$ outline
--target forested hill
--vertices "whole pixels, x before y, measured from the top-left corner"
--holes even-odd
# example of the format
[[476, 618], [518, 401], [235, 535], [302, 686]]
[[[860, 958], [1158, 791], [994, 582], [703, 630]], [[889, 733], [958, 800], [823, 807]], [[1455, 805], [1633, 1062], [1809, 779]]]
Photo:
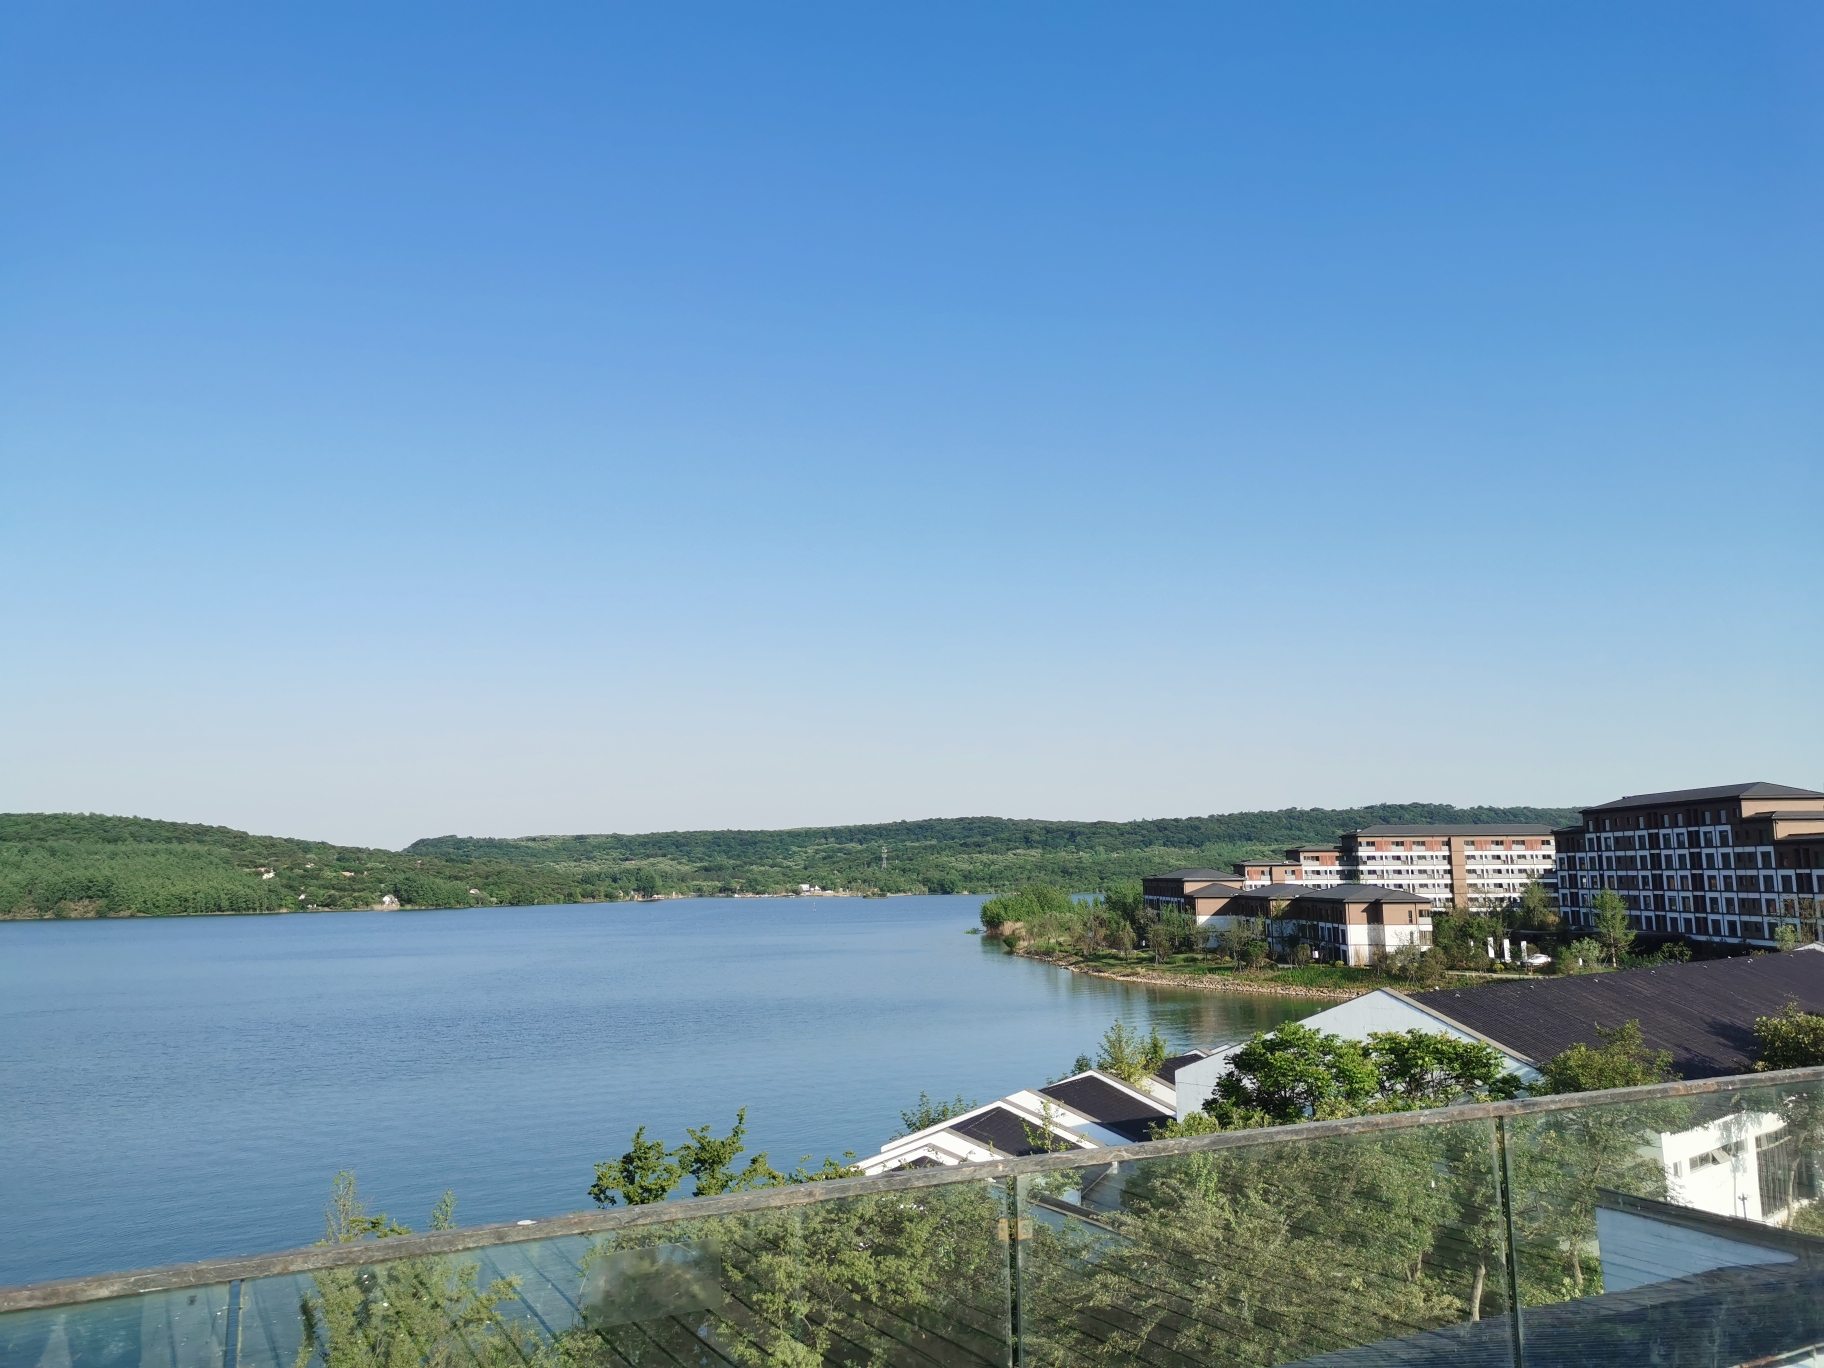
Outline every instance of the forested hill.
[[886, 891], [995, 892], [1042, 880], [1088, 892], [1112, 882], [1189, 864], [1217, 865], [1270, 853], [1294, 844], [1334, 842], [1341, 832], [1380, 822], [1548, 822], [1559, 826], [1576, 818], [1573, 809], [1520, 807], [1458, 808], [1441, 804], [1386, 804], [1347, 810], [1294, 809], [1124, 822], [1067, 822], [977, 817], [770, 831], [714, 831], [495, 839], [440, 837], [414, 842], [407, 854], [520, 863], [530, 867], [645, 869], [672, 882], [667, 886], [771, 891], [801, 884]]
[[1348, 810], [1295, 809], [1119, 823], [964, 818], [776, 831], [719, 831], [500, 839], [442, 837], [418, 841], [402, 852], [265, 836], [212, 826], [85, 814], [0, 814], [0, 917], [171, 915], [381, 906], [389, 897], [406, 907], [555, 903], [666, 893], [780, 892], [804, 884], [878, 892], [996, 892], [1042, 880], [1081, 891], [1187, 864], [1220, 866], [1296, 844], [1331, 842], [1343, 831], [1379, 822], [1569, 822], [1571, 809], [1389, 804]]

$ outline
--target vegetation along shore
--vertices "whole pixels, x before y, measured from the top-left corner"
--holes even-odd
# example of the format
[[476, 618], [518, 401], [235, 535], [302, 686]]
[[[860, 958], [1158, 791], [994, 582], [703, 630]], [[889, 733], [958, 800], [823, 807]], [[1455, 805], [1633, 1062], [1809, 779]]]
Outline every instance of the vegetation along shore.
[[0, 814], [0, 919], [281, 912], [287, 910], [556, 904], [657, 896], [778, 895], [811, 887], [859, 894], [1004, 892], [1039, 883], [1093, 893], [1161, 869], [1262, 857], [1290, 844], [1332, 842], [1343, 831], [1384, 822], [1568, 821], [1569, 809], [1458, 807], [1418, 802], [1342, 810], [1294, 809], [1117, 823], [960, 818], [776, 831], [714, 831], [489, 839], [448, 836], [416, 841], [401, 852], [254, 834], [223, 827], [91, 814]]
[[[1014, 953], [1088, 975], [1192, 989], [1346, 1000], [1385, 986], [1420, 991], [1454, 981], [1523, 976], [1530, 973], [1578, 974], [1675, 962], [1712, 951], [1674, 938], [1638, 937], [1630, 928], [1626, 906], [1613, 892], [1598, 900], [1595, 934], [1572, 935], [1563, 927], [1550, 894], [1536, 882], [1509, 908], [1480, 912], [1455, 907], [1432, 913], [1432, 945], [1423, 951], [1410, 944], [1360, 967], [1312, 960], [1308, 947], [1290, 945], [1274, 956], [1265, 923], [1237, 916], [1213, 934], [1181, 913], [1148, 909], [1139, 881], [1119, 881], [1098, 897], [1074, 897], [1048, 885], [1035, 885], [987, 899], [979, 912], [983, 931]], [[1490, 957], [1489, 948], [1504, 942], [1543, 953], [1542, 963], [1527, 966]]]

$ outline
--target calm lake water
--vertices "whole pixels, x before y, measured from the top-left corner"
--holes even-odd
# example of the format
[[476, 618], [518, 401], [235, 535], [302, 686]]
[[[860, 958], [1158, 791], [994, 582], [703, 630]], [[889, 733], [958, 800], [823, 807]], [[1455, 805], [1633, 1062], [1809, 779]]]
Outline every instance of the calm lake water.
[[421, 1229], [442, 1190], [455, 1189], [461, 1224], [544, 1217], [586, 1207], [594, 1161], [619, 1155], [637, 1125], [676, 1144], [688, 1125], [727, 1127], [745, 1104], [751, 1145], [787, 1169], [803, 1156], [875, 1151], [921, 1092], [986, 1100], [1064, 1073], [1115, 1017], [1158, 1026], [1172, 1046], [1212, 1046], [1314, 1011], [1321, 1003], [1131, 987], [1015, 958], [971, 935], [979, 897], [708, 901], [437, 911], [0, 924], [0, 1285], [293, 1247], [320, 1238], [324, 1197], [338, 1168], [355, 1169], [371, 1206]]

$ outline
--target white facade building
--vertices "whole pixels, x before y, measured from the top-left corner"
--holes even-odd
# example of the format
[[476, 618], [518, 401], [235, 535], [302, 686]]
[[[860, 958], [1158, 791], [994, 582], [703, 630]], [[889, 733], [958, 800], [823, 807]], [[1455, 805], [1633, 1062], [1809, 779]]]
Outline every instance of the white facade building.
[[1518, 903], [1528, 884], [1537, 881], [1550, 893], [1556, 893], [1555, 833], [1544, 824], [1463, 824], [1459, 825], [1382, 825], [1359, 829], [1342, 837], [1341, 866], [1345, 879], [1421, 894], [1429, 899], [1435, 912], [1459, 905], [1476, 912], [1497, 911]]

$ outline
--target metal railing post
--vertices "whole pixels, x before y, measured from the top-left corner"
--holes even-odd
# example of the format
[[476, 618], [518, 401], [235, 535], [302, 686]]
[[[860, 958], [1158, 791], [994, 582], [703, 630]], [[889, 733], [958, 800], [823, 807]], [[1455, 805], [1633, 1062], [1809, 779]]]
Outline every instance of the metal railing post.
[[1026, 1247], [1030, 1240], [1031, 1226], [1029, 1194], [1031, 1178], [1025, 1174], [1015, 1174], [1009, 1183], [1010, 1217], [1008, 1224], [1009, 1272], [1009, 1317], [1011, 1360], [1015, 1368], [1024, 1363], [1023, 1326], [1026, 1262]]
[[224, 1342], [222, 1368], [237, 1368], [240, 1342], [241, 1301], [243, 1284], [241, 1280], [232, 1280], [229, 1285], [224, 1330]]
[[1496, 1179], [1501, 1201], [1502, 1235], [1513, 1361], [1516, 1368], [1525, 1368], [1525, 1354], [1518, 1270], [1519, 1251], [1514, 1231], [1513, 1198], [1513, 1168], [1506, 1116], [1496, 1116], [1495, 1121], [1495, 1135], [1497, 1167]]

